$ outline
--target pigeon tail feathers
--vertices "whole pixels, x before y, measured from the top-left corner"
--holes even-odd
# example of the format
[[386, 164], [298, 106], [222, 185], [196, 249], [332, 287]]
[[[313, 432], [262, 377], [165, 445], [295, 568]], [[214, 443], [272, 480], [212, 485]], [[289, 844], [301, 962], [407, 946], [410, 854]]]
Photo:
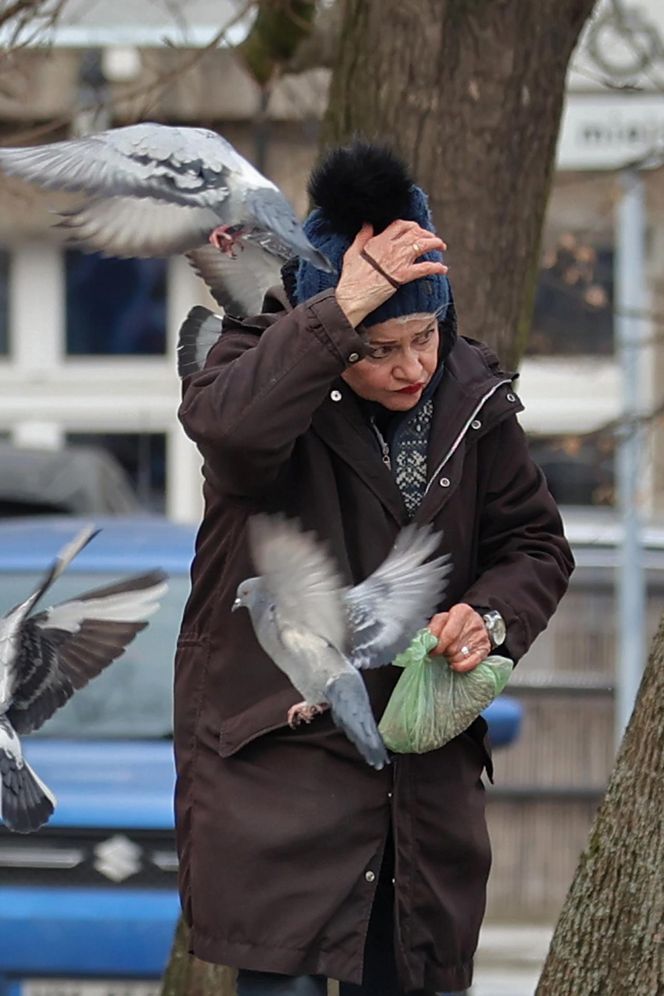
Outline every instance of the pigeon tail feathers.
[[54, 811], [56, 803], [56, 797], [41, 780], [26, 761], [19, 762], [5, 751], [0, 751], [0, 777], [1, 783], [0, 806], [0, 817], [7, 829], [20, 833], [31, 833], [46, 823]]
[[177, 372], [181, 379], [197, 372], [203, 368], [209, 351], [217, 342], [222, 332], [223, 324], [222, 318], [204, 307], [196, 305], [190, 311], [179, 329], [177, 348]]
[[367, 690], [363, 680], [357, 671], [344, 671], [328, 681], [325, 687], [325, 694], [330, 707], [333, 720], [355, 746], [368, 764], [378, 770], [391, 763], [386, 748], [376, 725], [371, 707]]

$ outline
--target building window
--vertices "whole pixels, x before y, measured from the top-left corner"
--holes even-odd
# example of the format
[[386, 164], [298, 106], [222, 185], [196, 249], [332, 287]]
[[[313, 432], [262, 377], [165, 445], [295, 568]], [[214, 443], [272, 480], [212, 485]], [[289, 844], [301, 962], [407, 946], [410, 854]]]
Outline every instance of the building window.
[[163, 355], [166, 350], [166, 261], [159, 259], [108, 259], [96, 254], [86, 254], [76, 250], [68, 250], [65, 255], [66, 285], [66, 338], [68, 355]]
[[613, 435], [608, 433], [599, 433], [590, 435], [540, 436], [530, 438], [530, 451], [533, 458], [543, 470], [551, 493], [558, 504], [589, 506], [613, 506], [615, 499], [615, 472], [614, 468], [615, 442]]
[[613, 248], [590, 240], [568, 231], [545, 251], [540, 269], [532, 325], [527, 350], [529, 356], [583, 355], [611, 355], [613, 351]]
[[0, 356], [7, 356], [9, 349], [9, 253], [0, 247]]
[[122, 467], [130, 480], [141, 507], [148, 512], [163, 515], [166, 505], [165, 491], [166, 481], [166, 436], [161, 433], [105, 433], [101, 434], [78, 433], [67, 435], [67, 442], [73, 444], [98, 446], [108, 451]]

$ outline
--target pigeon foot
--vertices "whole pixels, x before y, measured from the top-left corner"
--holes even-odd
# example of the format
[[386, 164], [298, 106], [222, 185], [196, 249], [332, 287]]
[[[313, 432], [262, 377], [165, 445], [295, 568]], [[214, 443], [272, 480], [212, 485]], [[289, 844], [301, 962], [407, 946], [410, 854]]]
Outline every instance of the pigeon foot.
[[234, 256], [236, 248], [242, 248], [240, 241], [244, 230], [240, 225], [228, 226], [222, 225], [217, 227], [210, 232], [209, 237], [209, 243], [223, 253]]
[[328, 708], [327, 704], [315, 704], [311, 705], [304, 701], [294, 705], [289, 709], [287, 719], [288, 723], [291, 728], [297, 727], [301, 722], [310, 723], [315, 716], [321, 714]]

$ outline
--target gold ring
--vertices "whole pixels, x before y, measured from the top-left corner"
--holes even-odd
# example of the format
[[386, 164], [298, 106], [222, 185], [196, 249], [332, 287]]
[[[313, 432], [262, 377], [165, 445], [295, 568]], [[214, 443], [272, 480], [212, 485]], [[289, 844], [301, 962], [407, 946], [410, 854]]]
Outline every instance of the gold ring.
[[412, 244], [412, 249], [415, 253], [419, 255], [421, 251], [421, 247], [419, 243], [417, 242], [416, 242]]

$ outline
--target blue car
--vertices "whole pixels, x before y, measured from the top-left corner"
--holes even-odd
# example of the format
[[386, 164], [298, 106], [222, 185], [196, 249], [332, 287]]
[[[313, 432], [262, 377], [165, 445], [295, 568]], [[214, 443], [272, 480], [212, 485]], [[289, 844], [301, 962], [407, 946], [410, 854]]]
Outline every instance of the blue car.
[[[169, 590], [155, 616], [118, 661], [77, 694], [36, 733], [23, 741], [27, 759], [57, 797], [56, 811], [47, 825], [33, 835], [12, 834], [0, 825], [0, 996], [159, 996], [159, 980], [168, 959], [179, 911], [176, 889], [177, 862], [173, 831], [172, 666], [177, 633], [188, 589], [195, 530], [157, 517], [97, 519], [101, 533], [84, 549], [48, 594], [49, 604], [136, 572], [159, 568], [169, 573]], [[72, 517], [0, 520], [0, 611], [5, 611], [26, 596], [51, 560], [85, 523]], [[495, 747], [512, 740], [518, 733], [520, 706], [502, 697], [485, 712]]]

